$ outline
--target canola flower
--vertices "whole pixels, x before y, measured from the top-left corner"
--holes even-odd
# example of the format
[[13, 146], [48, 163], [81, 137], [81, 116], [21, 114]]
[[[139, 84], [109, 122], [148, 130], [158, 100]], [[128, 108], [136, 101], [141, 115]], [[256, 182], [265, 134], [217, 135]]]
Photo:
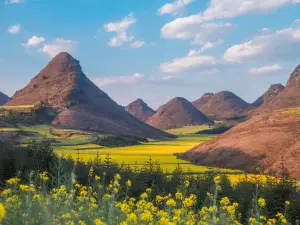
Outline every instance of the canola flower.
[[[117, 174], [107, 189], [100, 185], [101, 177], [94, 176], [94, 172], [91, 168], [90, 173], [90, 177], [94, 177], [94, 183], [89, 187], [76, 183], [73, 188], [63, 185], [53, 189], [49, 192], [44, 192], [41, 187], [33, 184], [21, 184], [19, 178], [14, 178], [7, 181], [7, 187], [0, 194], [0, 225], [7, 224], [33, 225], [46, 224], [87, 225], [85, 224], [104, 225], [108, 224], [114, 225], [154, 224], [163, 225], [208, 225], [212, 224], [217, 225], [240, 225], [238, 211], [239, 203], [231, 201], [228, 197], [223, 197], [218, 202], [218, 190], [220, 186], [221, 180], [220, 176], [215, 177], [214, 182], [216, 192], [212, 193], [207, 193], [207, 198], [211, 201], [197, 211], [196, 206], [199, 200], [195, 194], [186, 194], [190, 184], [188, 180], [183, 182], [183, 186], [186, 190], [178, 190], [175, 194], [171, 194], [152, 196], [152, 189], [148, 188], [142, 193], [138, 199], [126, 196], [125, 198], [118, 198], [119, 191], [121, 187], [121, 176]], [[274, 217], [268, 218], [262, 214], [256, 215], [248, 219], [249, 225], [277, 225], [290, 224], [287, 219], [284, 213], [278, 212]], [[262, 209], [266, 207], [266, 201], [262, 198], [258, 198], [257, 203]], [[48, 175], [42, 172], [38, 177], [43, 181], [48, 181]], [[124, 183], [126, 189], [130, 189], [132, 185], [130, 180]], [[292, 203], [285, 201], [286, 208]]]

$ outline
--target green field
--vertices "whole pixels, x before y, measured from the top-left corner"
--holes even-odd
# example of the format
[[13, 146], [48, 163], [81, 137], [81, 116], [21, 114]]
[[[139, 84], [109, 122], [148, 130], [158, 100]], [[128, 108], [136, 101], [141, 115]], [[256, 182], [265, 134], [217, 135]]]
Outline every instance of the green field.
[[[94, 144], [74, 146], [59, 146], [55, 147], [55, 152], [58, 154], [62, 154], [66, 157], [70, 156], [75, 160], [78, 156], [78, 150], [79, 152], [80, 160], [85, 161], [94, 160], [98, 153], [102, 160], [109, 156], [112, 160], [118, 163], [128, 164], [132, 166], [142, 167], [150, 158], [154, 161], [157, 161], [165, 172], [172, 172], [180, 162], [180, 165], [185, 172], [189, 171], [194, 173], [211, 171], [216, 169], [202, 166], [193, 165], [186, 161], [177, 159], [174, 153], [182, 153], [212, 138], [212, 136], [186, 135], [174, 140], [155, 142], [155, 141], [136, 146], [113, 148], [102, 147]], [[222, 170], [222, 172], [237, 172], [232, 170]]]
[[180, 135], [193, 134], [197, 132], [202, 130], [209, 129], [209, 126], [207, 125], [197, 125], [195, 126], [186, 126], [181, 128], [177, 128], [168, 130], [166, 130], [166, 132], [176, 135]]
[[[49, 125], [25, 126], [20, 124], [18, 128], [0, 128], [0, 131], [22, 131], [27, 133], [27, 135], [21, 135], [21, 144], [28, 144], [31, 140], [40, 141], [45, 137], [53, 141], [53, 147], [56, 153], [65, 157], [72, 157], [73, 159], [77, 159], [79, 151], [80, 160], [87, 162], [94, 159], [98, 155], [103, 160], [107, 157], [120, 164], [123, 163], [135, 167], [142, 167], [151, 158], [154, 162], [158, 162], [163, 170], [167, 172], [172, 172], [177, 167], [179, 163], [183, 170], [196, 173], [210, 171], [216, 169], [202, 166], [193, 165], [186, 161], [177, 159], [174, 153], [182, 153], [216, 136], [210, 135], [197, 135], [192, 133], [205, 129], [209, 127], [204, 125], [198, 126], [190, 126], [176, 129], [168, 130], [168, 132], [178, 135], [178, 139], [173, 139], [162, 141], [156, 141], [152, 140], [147, 143], [143, 143], [140, 145], [126, 147], [110, 148], [94, 144], [99, 134], [67, 129], [58, 129]], [[236, 172], [231, 170], [221, 170], [224, 172]]]

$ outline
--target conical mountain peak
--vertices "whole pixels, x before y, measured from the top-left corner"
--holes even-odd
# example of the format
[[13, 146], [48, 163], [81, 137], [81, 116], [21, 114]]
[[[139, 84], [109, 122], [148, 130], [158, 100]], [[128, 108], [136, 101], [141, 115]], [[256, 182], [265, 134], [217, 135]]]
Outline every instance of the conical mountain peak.
[[285, 87], [281, 84], [272, 84], [267, 91], [254, 102], [253, 101], [252, 106], [257, 107], [259, 107], [263, 105], [263, 104], [267, 104], [272, 101], [275, 97], [277, 97], [279, 93], [281, 93], [284, 89]]
[[140, 99], [138, 99], [131, 103], [125, 108], [127, 112], [128, 112], [137, 118], [142, 121], [146, 121], [149, 118], [154, 114], [155, 114], [155, 111], [146, 104], [143, 100], [139, 98]]
[[184, 98], [180, 97], [176, 97], [160, 107], [157, 111], [147, 122], [149, 124], [153, 126], [163, 130], [180, 127], [191, 125], [208, 124], [214, 123], [209, 119], [200, 111], [193, 106], [189, 101]]
[[57, 109], [58, 113], [52, 123], [58, 126], [66, 128], [80, 129], [115, 134], [127, 134], [131, 135], [155, 138], [168, 137], [172, 136], [150, 126], [138, 120], [127, 112], [116, 103], [104, 92], [97, 87], [93, 82], [88, 79], [82, 71], [78, 60], [74, 59], [70, 54], [63, 52], [54, 57], [42, 71], [35, 77], [31, 81], [26, 87], [19, 91], [8, 101], [7, 105], [30, 105], [45, 104]]

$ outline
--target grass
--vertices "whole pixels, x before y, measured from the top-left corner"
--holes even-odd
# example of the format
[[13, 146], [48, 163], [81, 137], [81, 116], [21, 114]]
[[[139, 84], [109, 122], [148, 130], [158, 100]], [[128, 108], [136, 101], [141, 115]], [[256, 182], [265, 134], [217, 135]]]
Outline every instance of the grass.
[[[155, 141], [136, 146], [113, 148], [102, 147], [94, 144], [73, 146], [59, 146], [55, 147], [55, 152], [58, 154], [63, 154], [67, 157], [70, 156], [75, 160], [78, 156], [77, 154], [79, 150], [81, 160], [86, 161], [93, 160], [97, 155], [101, 156], [101, 160], [103, 160], [109, 155], [110, 158], [118, 163], [131, 164], [129, 165], [141, 167], [151, 158], [152, 160], [160, 163], [162, 169], [166, 172], [172, 172], [180, 162], [182, 169], [186, 172], [188, 171], [196, 173], [201, 172], [205, 172], [216, 169], [202, 166], [197, 166], [183, 160], [178, 160], [174, 154], [175, 153], [182, 153], [214, 137], [215, 136], [193, 135], [185, 135], [187, 136], [182, 136], [175, 140], [156, 142]], [[231, 170], [222, 170], [222, 172], [238, 172]]]
[[0, 128], [0, 132], [10, 132], [21, 131], [21, 129], [19, 128]]
[[20, 105], [16, 106], [0, 106], [0, 109], [9, 110], [27, 110], [32, 109], [36, 106], [34, 105]]
[[209, 129], [209, 126], [207, 125], [199, 125], [195, 126], [184, 126], [186, 127], [172, 129], [166, 130], [166, 132], [176, 135], [180, 135], [193, 134], [197, 132], [202, 130]]
[[300, 114], [300, 108], [287, 108], [289, 109], [283, 109], [279, 111], [283, 114]]

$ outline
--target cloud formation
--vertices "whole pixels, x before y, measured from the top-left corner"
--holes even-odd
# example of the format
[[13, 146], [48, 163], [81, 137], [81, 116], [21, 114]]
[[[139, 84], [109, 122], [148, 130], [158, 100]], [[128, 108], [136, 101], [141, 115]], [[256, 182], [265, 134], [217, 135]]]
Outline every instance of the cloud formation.
[[291, 27], [282, 30], [270, 31], [265, 34], [260, 34], [256, 36], [251, 40], [231, 47], [225, 52], [224, 57], [225, 61], [236, 62], [242, 62], [246, 60], [272, 60], [281, 59], [283, 60], [300, 56], [300, 23], [295, 22]]
[[108, 42], [108, 45], [111, 47], [117, 47], [122, 45], [134, 39], [134, 37], [130, 35], [127, 34], [127, 30], [134, 24], [136, 23], [136, 20], [132, 14], [129, 14], [129, 15], [120, 21], [116, 22], [111, 22], [104, 25], [104, 29], [108, 32], [112, 32], [116, 33], [114, 37]]
[[40, 50], [49, 56], [52, 57], [56, 56], [58, 53], [63, 52], [67, 52], [71, 54], [76, 54], [78, 43], [77, 41], [70, 40], [66, 40], [63, 38], [57, 38], [51, 43], [46, 45]]
[[6, 4], [17, 4], [22, 2], [22, 0], [6, 0], [5, 3]]
[[216, 57], [197, 54], [189, 54], [181, 58], [177, 58], [172, 60], [168, 62], [162, 63], [160, 64], [160, 68], [161, 72], [172, 73], [178, 73], [184, 71], [190, 70], [197, 69], [205, 71], [213, 69], [215, 69], [214, 67], [219, 65], [222, 62]]
[[12, 34], [16, 34], [20, 32], [21, 31], [21, 27], [20, 24], [15, 24], [17, 25], [14, 25], [8, 28], [8, 32]]
[[258, 68], [250, 68], [248, 71], [249, 74], [254, 75], [259, 75], [263, 74], [270, 73], [278, 71], [282, 69], [280, 66], [281, 65], [276, 64], [274, 65], [266, 66]]
[[181, 14], [185, 7], [195, 1], [196, 0], [175, 0], [174, 2], [170, 3], [168, 3], [164, 5], [159, 9], [158, 10], [158, 15], [163, 15], [168, 14], [177, 15]]
[[131, 47], [134, 48], [140, 48], [144, 46], [145, 45], [147, 44], [143, 41], [139, 40], [138, 40], [136, 41], [132, 43], [131, 42]]
[[156, 83], [166, 83], [170, 82], [174, 79], [176, 79], [172, 76], [160, 76], [162, 77], [154, 76], [147, 76], [143, 74], [139, 73], [135, 73], [135, 74], [128, 76], [116, 76], [100, 78], [93, 81], [99, 87], [118, 84], [129, 85], [143, 84]]
[[257, 0], [211, 0], [210, 4], [206, 10], [197, 14], [188, 16], [186, 17], [178, 18], [164, 25], [161, 30], [161, 34], [163, 38], [181, 39], [185, 40], [191, 38], [195, 38], [193, 42], [202, 44], [206, 41], [212, 41], [212, 38], [216, 37], [220, 38], [220, 36], [225, 34], [231, 29], [232, 25], [228, 23], [219, 23], [212, 21], [215, 20], [229, 18], [233, 18], [239, 16], [251, 13], [265, 13], [271, 11], [289, 4], [293, 4], [300, 3], [300, 0], [263, 0], [265, 1]]
[[27, 40], [27, 43], [23, 44], [26, 48], [36, 47], [37, 46], [46, 40], [44, 37], [33, 36]]

